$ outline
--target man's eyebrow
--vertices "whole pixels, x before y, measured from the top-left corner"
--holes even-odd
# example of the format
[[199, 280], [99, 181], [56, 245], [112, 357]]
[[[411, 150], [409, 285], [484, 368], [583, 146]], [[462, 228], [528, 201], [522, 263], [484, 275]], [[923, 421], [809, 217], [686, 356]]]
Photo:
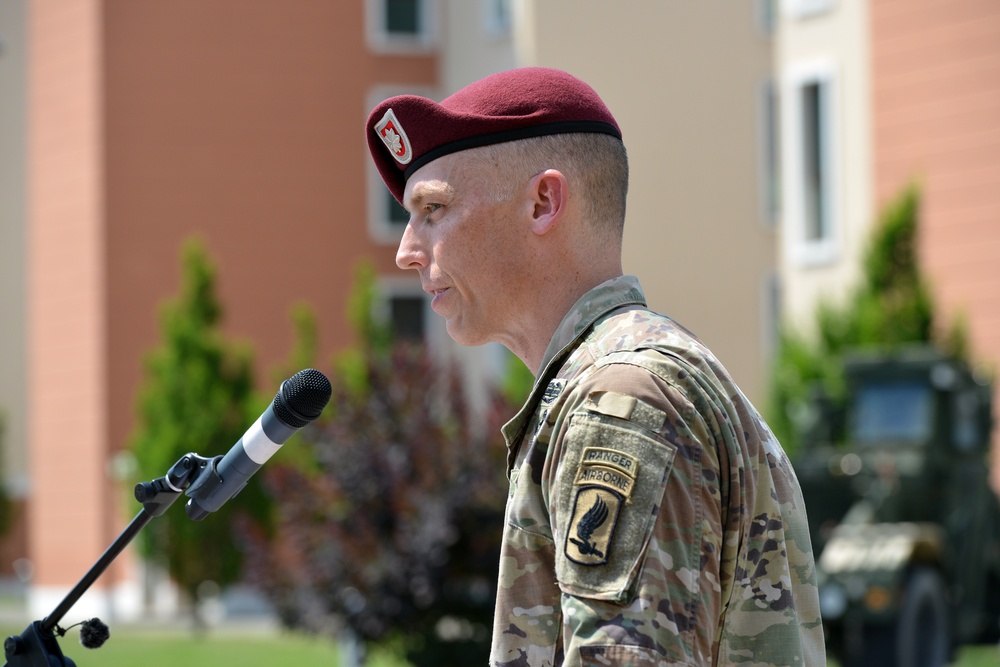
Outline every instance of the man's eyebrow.
[[431, 182], [426, 182], [415, 185], [410, 194], [409, 198], [404, 204], [409, 204], [408, 209], [417, 207], [426, 200], [430, 198], [443, 197], [451, 197], [454, 193], [454, 189], [450, 184], [439, 181], [433, 181]]

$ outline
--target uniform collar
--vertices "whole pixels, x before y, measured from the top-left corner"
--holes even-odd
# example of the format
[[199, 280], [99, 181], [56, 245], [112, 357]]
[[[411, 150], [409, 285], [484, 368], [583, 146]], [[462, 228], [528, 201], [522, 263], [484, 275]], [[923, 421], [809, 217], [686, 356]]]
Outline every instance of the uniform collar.
[[557, 372], [566, 355], [587, 333], [595, 322], [607, 314], [621, 307], [631, 305], [646, 306], [645, 296], [637, 278], [633, 276], [619, 276], [603, 283], [584, 294], [567, 313], [555, 331], [544, 354], [540, 372], [536, 378], [532, 391], [521, 410], [502, 429], [509, 450], [508, 461], [508, 472], [513, 462], [518, 447], [525, 434], [527, 424], [550, 381]]
[[539, 378], [546, 377], [550, 365], [562, 359], [563, 352], [577, 343], [597, 320], [607, 313], [626, 305], [646, 305], [645, 297], [638, 280], [634, 275], [616, 277], [601, 284], [584, 294], [568, 312], [556, 330], [543, 356]]

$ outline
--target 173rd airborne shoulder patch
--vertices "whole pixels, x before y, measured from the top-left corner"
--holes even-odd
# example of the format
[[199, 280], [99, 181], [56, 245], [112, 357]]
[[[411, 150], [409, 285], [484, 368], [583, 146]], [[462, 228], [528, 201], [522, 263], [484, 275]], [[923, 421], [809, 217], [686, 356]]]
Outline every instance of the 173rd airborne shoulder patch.
[[631, 494], [638, 468], [636, 459], [624, 453], [610, 449], [597, 447], [586, 447], [583, 452], [574, 485], [576, 489], [574, 506], [565, 548], [566, 557], [573, 562], [583, 565], [602, 565], [607, 563], [611, 544], [621, 507]]

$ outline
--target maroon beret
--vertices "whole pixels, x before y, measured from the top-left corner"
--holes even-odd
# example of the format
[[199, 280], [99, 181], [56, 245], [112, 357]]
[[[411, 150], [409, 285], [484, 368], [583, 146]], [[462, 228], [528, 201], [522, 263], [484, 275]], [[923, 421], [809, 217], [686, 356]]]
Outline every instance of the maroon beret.
[[385, 183], [398, 201], [402, 201], [406, 180], [420, 167], [442, 156], [462, 150], [520, 139], [553, 134], [583, 132], [608, 134], [621, 139], [621, 130], [609, 110], [594, 90], [584, 82], [561, 70], [535, 67], [510, 70], [494, 74], [467, 86], [439, 103], [420, 96], [402, 95], [389, 98], [375, 107], [367, 120], [367, 137], [370, 153]]

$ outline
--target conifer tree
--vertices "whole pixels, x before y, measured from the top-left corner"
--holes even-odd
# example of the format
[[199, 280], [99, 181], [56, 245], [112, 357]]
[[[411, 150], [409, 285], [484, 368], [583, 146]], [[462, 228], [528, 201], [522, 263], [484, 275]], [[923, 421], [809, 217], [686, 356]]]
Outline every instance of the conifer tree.
[[[842, 305], [820, 302], [815, 313], [816, 331], [811, 337], [783, 327], [772, 375], [768, 421], [787, 450], [793, 453], [800, 444], [802, 425], [814, 407], [818, 393], [837, 406], [845, 400], [841, 369], [844, 353], [852, 350], [877, 348], [888, 349], [911, 344], [930, 344], [935, 342], [934, 310], [929, 288], [919, 266], [917, 243], [920, 198], [917, 187], [910, 186], [885, 207], [874, 230], [862, 262], [862, 280]], [[958, 341], [949, 345], [954, 351], [963, 347]], [[952, 339], [959, 339], [962, 335], [953, 332]]]
[[[225, 453], [241, 436], [263, 406], [254, 399], [250, 348], [228, 341], [219, 330], [223, 311], [215, 293], [215, 270], [201, 242], [192, 239], [185, 244], [182, 255], [183, 271], [180, 294], [163, 305], [160, 315], [161, 343], [146, 357], [146, 375], [137, 403], [139, 425], [129, 440], [143, 480], [151, 480], [161, 476], [186, 453], [193, 452], [208, 458]], [[251, 512], [262, 517], [266, 505], [261, 491], [252, 482], [232, 501], [198, 523], [189, 519], [182, 505], [188, 500], [182, 495], [166, 513], [148, 524], [140, 536], [146, 556], [164, 565], [175, 582], [193, 603], [197, 598], [197, 588], [204, 582], [213, 582], [220, 586], [235, 580], [240, 572], [240, 555], [231, 532], [234, 513]]]

